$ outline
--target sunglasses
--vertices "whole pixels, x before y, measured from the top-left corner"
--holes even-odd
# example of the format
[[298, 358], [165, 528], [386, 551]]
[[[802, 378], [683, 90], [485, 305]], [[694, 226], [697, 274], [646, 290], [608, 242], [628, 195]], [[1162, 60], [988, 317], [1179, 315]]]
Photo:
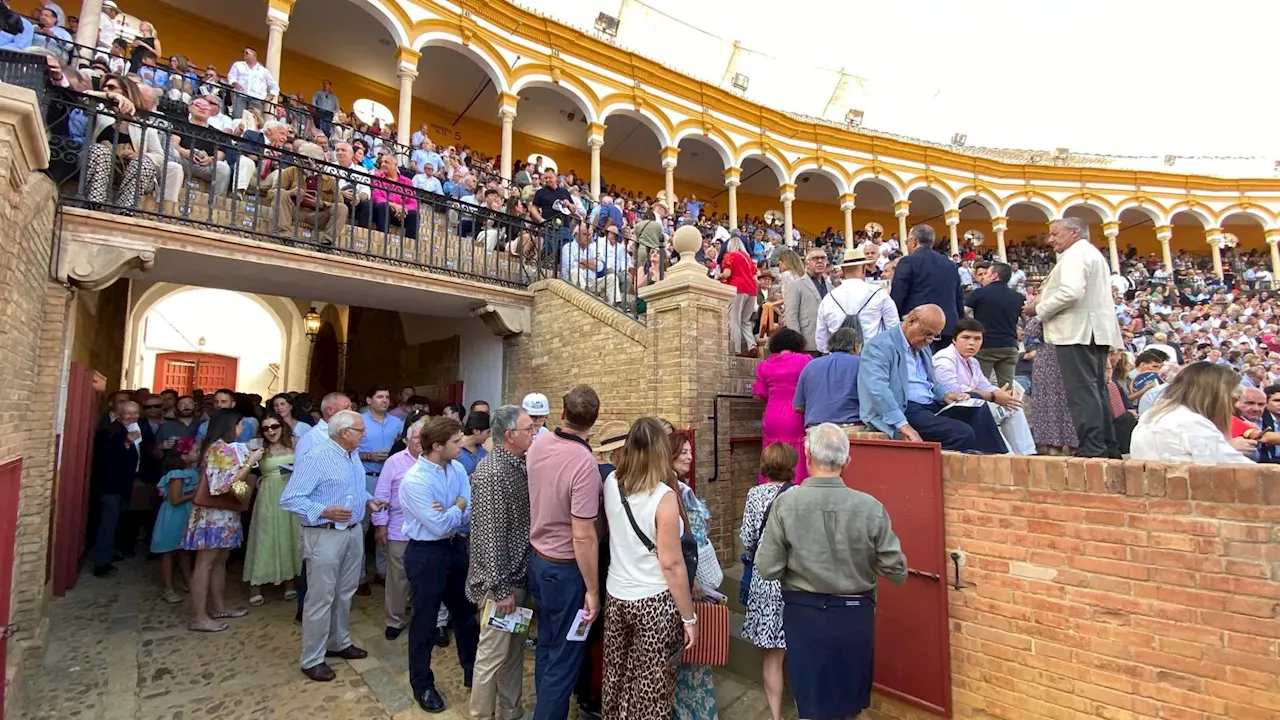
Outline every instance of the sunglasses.
[[282, 425], [276, 424], [270, 425], [263, 425], [262, 428], [264, 432], [267, 432], [275, 430], [280, 430]]
[[163, 407], [162, 404], [147, 404], [143, 405], [144, 409], [160, 409]]

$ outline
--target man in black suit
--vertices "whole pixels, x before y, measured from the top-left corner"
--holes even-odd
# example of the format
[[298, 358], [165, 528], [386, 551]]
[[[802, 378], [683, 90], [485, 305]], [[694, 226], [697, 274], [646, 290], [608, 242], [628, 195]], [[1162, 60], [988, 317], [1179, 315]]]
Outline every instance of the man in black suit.
[[139, 408], [136, 402], [128, 401], [119, 405], [115, 419], [98, 435], [93, 458], [97, 497], [100, 509], [93, 555], [95, 576], [107, 577], [115, 573], [113, 562], [116, 551], [116, 538], [122, 516], [127, 511], [135, 480], [140, 469], [142, 432], [138, 424]]
[[912, 309], [924, 305], [933, 304], [942, 308], [945, 316], [945, 324], [942, 332], [932, 344], [932, 351], [937, 352], [951, 344], [955, 325], [959, 318], [964, 316], [964, 297], [957, 266], [950, 259], [934, 250], [936, 235], [930, 226], [921, 224], [911, 228], [907, 241], [908, 254], [898, 260], [894, 274], [890, 294], [901, 316], [905, 317]]

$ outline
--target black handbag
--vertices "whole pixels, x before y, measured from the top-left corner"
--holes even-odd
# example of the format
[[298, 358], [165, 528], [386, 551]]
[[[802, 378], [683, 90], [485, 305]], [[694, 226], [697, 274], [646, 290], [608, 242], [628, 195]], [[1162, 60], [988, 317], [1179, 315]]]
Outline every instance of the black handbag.
[[[690, 588], [694, 587], [696, 573], [698, 565], [698, 549], [696, 540], [692, 533], [687, 531], [681, 537], [681, 550], [686, 566]], [[633, 530], [637, 537], [649, 552], [656, 552], [656, 546], [651, 540], [639, 527], [635, 519], [626, 496], [619, 481], [615, 478], [622, 505]]]
[[773, 505], [781, 494], [795, 486], [789, 481], [784, 484], [766, 509], [762, 520], [758, 537], [756, 543], [740, 557], [743, 564], [743, 572], [739, 587], [739, 602], [745, 608], [748, 603], [754, 562], [760, 539], [763, 535]]

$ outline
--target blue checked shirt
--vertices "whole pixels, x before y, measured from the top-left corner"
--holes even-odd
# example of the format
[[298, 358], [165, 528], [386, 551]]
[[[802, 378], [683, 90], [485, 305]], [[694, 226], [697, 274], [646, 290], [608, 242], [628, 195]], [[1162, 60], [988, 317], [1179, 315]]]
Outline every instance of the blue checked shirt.
[[355, 452], [348, 453], [326, 434], [305, 456], [302, 462], [295, 463], [295, 471], [286, 486], [280, 501], [281, 508], [300, 517], [304, 525], [317, 525], [324, 522], [320, 516], [327, 507], [338, 505], [350, 507], [352, 516], [349, 526], [359, 524], [365, 515], [367, 502], [372, 498], [366, 489], [365, 472]]

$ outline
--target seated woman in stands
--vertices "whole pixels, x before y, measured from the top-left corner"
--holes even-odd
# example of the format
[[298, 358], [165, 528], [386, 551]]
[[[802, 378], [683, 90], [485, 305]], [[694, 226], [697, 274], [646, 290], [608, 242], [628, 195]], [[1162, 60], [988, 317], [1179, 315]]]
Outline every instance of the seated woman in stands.
[[[85, 169], [87, 197], [91, 202], [109, 204], [125, 208], [135, 207], [141, 194], [152, 192], [156, 186], [156, 165], [145, 152], [145, 127], [134, 121], [135, 113], [143, 112], [144, 100], [135, 82], [117, 73], [104, 76], [101, 87], [107, 102], [107, 111], [96, 115], [91, 133], [92, 140]], [[110, 189], [116, 183], [118, 188], [112, 200]]]
[[1203, 464], [1236, 463], [1252, 462], [1245, 454], [1252, 454], [1256, 447], [1256, 440], [1241, 438], [1228, 439], [1233, 411], [1233, 397], [1240, 385], [1240, 377], [1230, 366], [1201, 361], [1185, 366], [1165, 388], [1151, 410], [1142, 414], [1132, 436], [1131, 457], [1137, 459]]

